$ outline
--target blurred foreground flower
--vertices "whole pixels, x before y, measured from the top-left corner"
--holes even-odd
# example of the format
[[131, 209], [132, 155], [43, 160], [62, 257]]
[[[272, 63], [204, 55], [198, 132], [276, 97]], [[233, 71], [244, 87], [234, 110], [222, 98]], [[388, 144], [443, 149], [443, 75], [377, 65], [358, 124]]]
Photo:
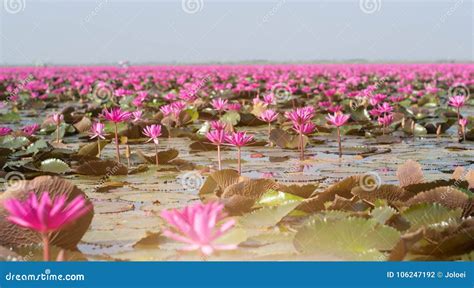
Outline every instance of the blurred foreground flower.
[[226, 221], [219, 226], [216, 225], [227, 216], [222, 211], [225, 205], [215, 202], [205, 204], [199, 203], [191, 205], [179, 210], [178, 209], [166, 210], [161, 213], [161, 217], [167, 221], [173, 230], [165, 230], [163, 235], [174, 240], [188, 244], [182, 250], [189, 251], [199, 250], [203, 255], [210, 255], [216, 250], [229, 250], [236, 249], [237, 245], [219, 245], [214, 242], [231, 229], [235, 224], [235, 220], [231, 219]]
[[45, 261], [49, 261], [49, 253], [50, 233], [61, 229], [65, 226], [76, 220], [83, 215], [87, 213], [90, 208], [86, 203], [86, 199], [82, 196], [78, 196], [71, 201], [66, 205], [67, 196], [63, 194], [52, 200], [49, 195], [49, 192], [44, 192], [38, 197], [32, 191], [29, 198], [23, 202], [16, 199], [9, 199], [5, 201], [4, 207], [10, 214], [7, 219], [15, 224], [39, 232], [43, 241], [43, 255]]

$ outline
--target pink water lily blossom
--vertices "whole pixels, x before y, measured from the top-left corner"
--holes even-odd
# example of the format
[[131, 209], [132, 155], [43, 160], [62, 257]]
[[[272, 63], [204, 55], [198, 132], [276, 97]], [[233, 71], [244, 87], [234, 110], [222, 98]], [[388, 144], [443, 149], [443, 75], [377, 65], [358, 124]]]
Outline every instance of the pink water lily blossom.
[[60, 125], [64, 119], [64, 116], [60, 113], [55, 113], [53, 114], [52, 114], [51, 118], [52, 120], [55, 125]]
[[224, 205], [217, 202], [212, 202], [206, 204], [198, 203], [187, 206], [182, 209], [165, 210], [161, 212], [161, 216], [168, 224], [171, 228], [163, 232], [163, 235], [176, 241], [186, 244], [182, 250], [187, 251], [199, 251], [204, 255], [208, 256], [219, 250], [229, 250], [236, 249], [238, 245], [230, 244], [225, 245], [216, 243], [220, 238], [235, 226], [235, 220], [231, 219], [224, 221], [226, 215], [223, 211]]
[[137, 111], [132, 112], [131, 115], [133, 119], [132, 121], [134, 122], [138, 122], [138, 121], [142, 120], [143, 112], [141, 110], [137, 110]]
[[162, 129], [161, 125], [155, 124], [151, 124], [153, 125], [147, 125], [143, 130], [143, 134], [148, 137], [150, 138], [147, 142], [153, 141], [155, 145], [155, 160], [157, 166], [159, 164], [158, 147], [159, 141], [158, 137], [162, 135], [161, 129]]
[[463, 95], [456, 95], [458, 96], [453, 96], [449, 98], [449, 105], [453, 107], [458, 108], [458, 109], [464, 106], [466, 101], [466, 97]]
[[333, 125], [337, 127], [341, 127], [342, 126], [347, 122], [351, 115], [339, 113], [334, 113], [333, 115], [329, 114], [326, 116], [326, 120]]
[[29, 125], [23, 127], [22, 130], [26, 135], [31, 136], [35, 134], [40, 128], [40, 125], [36, 123]]
[[211, 129], [218, 130], [225, 130], [227, 126], [228, 125], [224, 122], [220, 121], [211, 121], [210, 123]]
[[241, 148], [246, 145], [253, 140], [253, 136], [251, 135], [247, 135], [246, 132], [238, 131], [240, 132], [234, 132], [229, 135], [226, 136], [226, 142], [230, 145], [237, 147], [238, 173], [241, 174]]
[[271, 122], [274, 122], [278, 117], [278, 113], [270, 109], [268, 109], [261, 113], [261, 114], [258, 118], [262, 120], [263, 121], [268, 123], [268, 142], [271, 147], [272, 143], [270, 139], [271, 129]]
[[267, 109], [258, 116], [258, 118], [265, 122], [270, 123], [276, 120], [278, 116], [278, 112], [277, 114], [274, 110], [268, 109]]
[[56, 126], [56, 143], [60, 143], [60, 126], [63, 120], [64, 120], [64, 116], [60, 113], [54, 113], [51, 117], [51, 118], [53, 122]]
[[120, 108], [111, 108], [110, 110], [104, 109], [103, 114], [103, 115], [107, 120], [112, 122], [114, 123], [118, 123], [126, 121], [130, 119], [131, 117], [131, 113], [127, 111], [125, 111]]
[[12, 131], [12, 129], [7, 127], [0, 127], [0, 136], [4, 136], [9, 135]]
[[127, 111], [125, 111], [120, 108], [111, 108], [110, 110], [104, 109], [103, 114], [103, 115], [106, 119], [114, 124], [115, 141], [116, 147], [116, 156], [117, 162], [120, 162], [120, 151], [118, 135], [118, 128], [117, 124], [128, 120], [131, 118], [131, 113]]
[[379, 124], [383, 126], [383, 128], [385, 128], [389, 126], [393, 121], [393, 114], [386, 114], [386, 115], [379, 117], [378, 120]]
[[456, 108], [457, 112], [458, 131], [458, 135], [464, 137], [463, 128], [460, 123], [461, 117], [461, 113], [460, 109], [464, 106], [467, 99], [466, 100], [466, 96], [462, 95], [457, 95], [449, 98], [449, 100], [448, 104], [451, 106]]
[[219, 98], [215, 98], [217, 99], [213, 99], [210, 104], [215, 109], [220, 113], [225, 110], [228, 102], [228, 100]]
[[105, 139], [105, 126], [104, 124], [99, 122], [96, 122], [92, 124], [91, 130], [91, 134], [90, 139], [95, 139], [93, 138], [101, 139]]
[[41, 234], [43, 240], [44, 258], [47, 262], [49, 259], [49, 241], [50, 233], [61, 229], [79, 218], [88, 212], [91, 208], [87, 203], [83, 196], [78, 196], [68, 203], [66, 194], [58, 195], [55, 199], [51, 199], [48, 192], [43, 192], [38, 198], [36, 194], [31, 192], [28, 198], [23, 202], [16, 199], [9, 199], [4, 202], [4, 207], [9, 213], [8, 220], [15, 224], [35, 231]]
[[326, 117], [326, 120], [333, 125], [337, 127], [338, 144], [339, 154], [339, 158], [342, 158], [342, 149], [341, 136], [341, 132], [340, 127], [344, 125], [348, 120], [351, 116], [347, 114], [338, 113], [334, 113], [333, 115], [328, 114]]
[[217, 146], [218, 167], [219, 171], [220, 170], [222, 169], [221, 158], [221, 145], [225, 143], [227, 138], [227, 134], [224, 129], [214, 129], [216, 130], [212, 130], [206, 134], [207, 139], [212, 143]]

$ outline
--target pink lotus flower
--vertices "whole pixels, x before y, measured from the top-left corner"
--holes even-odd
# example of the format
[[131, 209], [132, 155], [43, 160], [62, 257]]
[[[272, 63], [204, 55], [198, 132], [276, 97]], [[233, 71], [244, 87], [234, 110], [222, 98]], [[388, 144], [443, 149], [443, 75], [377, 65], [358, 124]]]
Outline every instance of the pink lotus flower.
[[269, 108], [262, 113], [261, 114], [258, 118], [265, 122], [270, 123], [276, 120], [279, 114]]
[[460, 124], [461, 116], [460, 109], [464, 106], [467, 99], [466, 98], [464, 95], [459, 95], [457, 96], [453, 96], [449, 98], [449, 105], [456, 108], [457, 109], [458, 129], [458, 135], [464, 137], [463, 128]]
[[26, 135], [31, 136], [35, 134], [40, 128], [40, 125], [36, 123], [29, 125], [23, 127], [22, 130]]
[[329, 115], [327, 116], [326, 117], [327, 121], [331, 123], [333, 125], [337, 127], [338, 142], [339, 154], [339, 158], [342, 158], [342, 151], [341, 134], [340, 127], [344, 125], [348, 120], [351, 116], [347, 114], [338, 113], [334, 113], [334, 115], [327, 114]]
[[228, 105], [227, 103], [226, 110], [231, 111], [240, 111], [241, 107], [241, 104], [239, 103], [229, 103]]
[[95, 139], [93, 138], [101, 139], [105, 139], [105, 131], [104, 133], [105, 126], [104, 124], [99, 122], [94, 122], [91, 128], [91, 134], [90, 139]]
[[228, 100], [219, 98], [215, 98], [217, 99], [213, 99], [210, 104], [215, 109], [220, 112], [224, 111], [228, 102]]
[[160, 107], [160, 111], [162, 112], [165, 117], [169, 115], [173, 112], [173, 108], [172, 108], [171, 104], [166, 104], [168, 105], [164, 105]]
[[100, 159], [101, 152], [101, 148], [102, 148], [100, 144], [100, 139], [105, 139], [105, 125], [99, 122], [94, 122], [91, 128], [91, 134], [90, 139], [92, 139], [97, 138], [97, 142], [98, 156]]
[[294, 124], [293, 129], [300, 134], [305, 135], [310, 134], [315, 131], [316, 126], [315, 124], [311, 122], [306, 122], [308, 123], [300, 124]]
[[147, 142], [153, 141], [155, 145], [155, 159], [157, 167], [159, 163], [158, 148], [159, 141], [158, 137], [161, 136], [161, 125], [153, 124], [154, 125], [149, 125], [144, 128], [143, 130], [143, 134], [148, 137], [150, 138]]
[[216, 145], [221, 145], [225, 143], [228, 136], [227, 135], [224, 130], [220, 129], [222, 130], [213, 130], [207, 133], [206, 136], [209, 141]]
[[59, 126], [64, 119], [64, 116], [60, 113], [55, 113], [51, 115], [53, 122], [53, 123], [58, 126]]
[[389, 126], [393, 121], [393, 114], [388, 114], [378, 118], [378, 120], [379, 124], [383, 126], [384, 128]]
[[336, 127], [340, 127], [344, 125], [348, 120], [350, 117], [350, 115], [346, 114], [338, 113], [334, 113], [334, 115], [327, 114], [329, 115], [327, 117], [326, 115], [326, 120]]
[[52, 200], [51, 199], [48, 192], [43, 192], [38, 199], [36, 195], [32, 192], [27, 200], [23, 202], [16, 199], [9, 199], [5, 201], [4, 206], [9, 213], [8, 220], [17, 225], [39, 232], [43, 238], [44, 260], [49, 261], [49, 237], [50, 232], [56, 231], [61, 229], [85, 214], [92, 208], [87, 205], [83, 196], [78, 196], [66, 205], [67, 196], [63, 194]]
[[268, 142], [271, 147], [272, 144], [270, 139], [271, 131], [271, 122], [275, 121], [277, 119], [278, 115], [276, 112], [270, 109], [268, 109], [264, 111], [258, 118], [268, 123]]
[[186, 207], [180, 210], [176, 209], [161, 211], [161, 217], [170, 225], [172, 229], [163, 231], [163, 235], [173, 240], [187, 244], [182, 250], [193, 251], [198, 250], [204, 255], [209, 256], [217, 250], [229, 250], [236, 249], [237, 245], [220, 245], [215, 242], [231, 229], [235, 224], [235, 220], [231, 219], [226, 221], [219, 226], [218, 225], [226, 216], [223, 211], [224, 205], [216, 202], [204, 204], [198, 203]]
[[120, 108], [111, 108], [110, 111], [104, 108], [103, 115], [107, 120], [112, 122], [117, 123], [123, 122], [129, 120], [131, 117], [131, 113], [127, 111], [124, 111]]
[[246, 132], [240, 132], [234, 132], [231, 134], [226, 136], [226, 142], [233, 146], [238, 147], [242, 147], [252, 141], [253, 137], [252, 135], [247, 135]]
[[464, 106], [466, 101], [466, 97], [464, 95], [460, 95], [458, 96], [453, 96], [449, 98], [449, 105], [453, 107], [458, 108], [458, 109]]
[[391, 113], [393, 111], [393, 107], [392, 106], [391, 107], [389, 103], [385, 102], [382, 104], [377, 106], [379, 107], [377, 108], [380, 113], [380, 114], [384, 114]]
[[206, 134], [207, 139], [217, 146], [218, 168], [220, 170], [222, 169], [221, 160], [221, 148], [220, 150], [221, 145], [225, 143], [227, 136], [227, 135], [224, 129], [217, 129], [211, 131]]
[[252, 141], [253, 137], [252, 135], [247, 135], [246, 132], [234, 132], [230, 135], [226, 135], [226, 142], [233, 146], [237, 147], [238, 155], [237, 154], [238, 166], [238, 173], [241, 174], [241, 148], [247, 144]]
[[310, 106], [306, 107], [300, 108], [285, 113], [285, 117], [286, 117], [294, 123], [292, 124], [303, 124], [311, 120], [314, 116], [314, 108]]
[[118, 128], [117, 123], [123, 122], [129, 120], [131, 117], [131, 113], [126, 111], [124, 111], [120, 108], [112, 108], [110, 111], [106, 109], [104, 109], [103, 114], [104, 117], [108, 120], [114, 123], [115, 140], [116, 148], [116, 156], [117, 162], [120, 162], [120, 152], [118, 134]]
[[211, 128], [215, 130], [225, 130], [227, 126], [228, 125], [224, 122], [218, 121], [211, 121], [210, 124]]
[[342, 112], [343, 108], [343, 106], [341, 105], [334, 105], [336, 106], [332, 106], [328, 108], [328, 111], [334, 113]]
[[150, 138], [147, 142], [153, 141], [155, 144], [159, 144], [159, 142], [158, 137], [161, 136], [161, 125], [153, 124], [151, 125], [147, 125], [143, 130], [143, 134], [148, 137]]
[[56, 143], [60, 143], [60, 125], [64, 118], [64, 117], [62, 114], [58, 113], [54, 113], [51, 117], [53, 121], [53, 122], [56, 126]]
[[4, 136], [9, 135], [12, 131], [13, 130], [7, 127], [0, 127], [0, 136]]
[[133, 112], [132, 111], [131, 115], [133, 119], [132, 121], [135, 122], [137, 122], [141, 120], [142, 118], [143, 112], [140, 110], [138, 110]]
[[272, 93], [270, 93], [263, 96], [263, 102], [267, 105], [271, 105], [275, 103], [275, 95]]

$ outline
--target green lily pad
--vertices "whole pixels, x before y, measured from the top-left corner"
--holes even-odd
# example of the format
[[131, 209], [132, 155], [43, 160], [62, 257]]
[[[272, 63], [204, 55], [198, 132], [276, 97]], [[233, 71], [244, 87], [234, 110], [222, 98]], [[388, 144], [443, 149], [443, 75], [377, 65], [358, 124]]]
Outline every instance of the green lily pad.
[[59, 159], [55, 159], [53, 158], [51, 159], [47, 159], [41, 162], [40, 169], [41, 171], [46, 172], [61, 174], [68, 172], [71, 168], [66, 163]]
[[294, 243], [296, 250], [301, 253], [308, 254], [320, 254], [337, 256], [347, 260], [383, 261], [387, 257], [380, 251], [390, 250], [395, 246], [400, 237], [400, 233], [392, 227], [381, 225], [372, 219], [354, 218], [332, 220], [314, 219], [300, 229], [295, 236]]

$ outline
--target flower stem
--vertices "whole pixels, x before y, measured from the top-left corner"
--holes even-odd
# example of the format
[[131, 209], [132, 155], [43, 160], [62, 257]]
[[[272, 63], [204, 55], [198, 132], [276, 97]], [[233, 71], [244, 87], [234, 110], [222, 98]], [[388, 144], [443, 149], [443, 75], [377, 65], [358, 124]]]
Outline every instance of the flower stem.
[[300, 160], [304, 160], [304, 150], [303, 135], [302, 133], [299, 134], [299, 138], [300, 154]]
[[238, 151], [238, 172], [240, 176], [241, 174], [241, 147], [237, 147]]
[[60, 143], [60, 137], [59, 134], [60, 136], [59, 128], [60, 130], [60, 126], [59, 124], [55, 127], [57, 128], [56, 131], [56, 143]]
[[97, 140], [98, 155], [99, 159], [101, 156], [101, 150], [100, 143], [100, 139]]
[[158, 148], [158, 146], [155, 142], [155, 154], [156, 166], [160, 165], [159, 164]]
[[271, 140], [270, 141], [271, 129], [271, 124], [269, 121], [268, 126], [268, 142], [270, 147], [271, 147], [273, 146]]
[[461, 108], [457, 107], [457, 120], [458, 126], [457, 124], [458, 132], [458, 139], [461, 136], [462, 137], [461, 131], [462, 129], [460, 122], [460, 109]]
[[43, 233], [41, 234], [43, 245], [43, 260], [45, 261], [49, 261], [50, 259], [50, 258], [49, 237], [48, 233]]
[[341, 136], [340, 127], [337, 127], [338, 140], [339, 154], [339, 158], [342, 158], [342, 151]]
[[217, 145], [217, 151], [218, 165], [218, 169], [220, 170], [222, 169], [221, 164], [221, 152], [220, 145]]
[[115, 135], [116, 151], [116, 156], [117, 162], [120, 162], [121, 158], [120, 160], [120, 152], [118, 138], [118, 130], [117, 123], [114, 123], [115, 127], [114, 125], [115, 131]]

